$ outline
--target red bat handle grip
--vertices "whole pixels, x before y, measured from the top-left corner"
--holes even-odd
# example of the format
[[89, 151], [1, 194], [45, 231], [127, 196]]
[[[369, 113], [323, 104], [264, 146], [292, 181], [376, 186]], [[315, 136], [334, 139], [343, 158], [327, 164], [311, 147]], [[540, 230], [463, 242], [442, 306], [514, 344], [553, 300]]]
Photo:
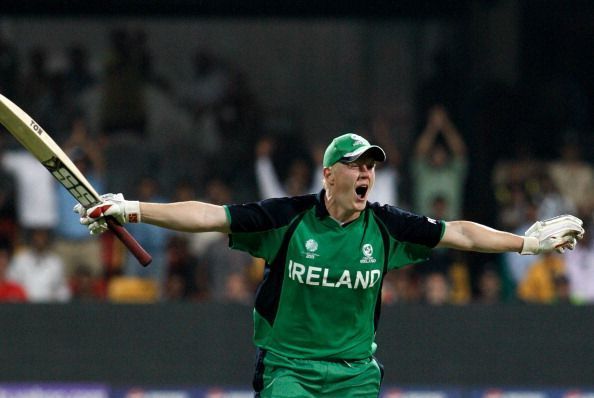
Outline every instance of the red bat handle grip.
[[141, 246], [138, 242], [122, 225], [118, 223], [116, 219], [111, 216], [107, 216], [109, 217], [105, 217], [106, 222], [110, 229], [117, 237], [128, 249], [136, 258], [142, 266], [147, 266], [151, 263], [152, 259], [151, 255]]

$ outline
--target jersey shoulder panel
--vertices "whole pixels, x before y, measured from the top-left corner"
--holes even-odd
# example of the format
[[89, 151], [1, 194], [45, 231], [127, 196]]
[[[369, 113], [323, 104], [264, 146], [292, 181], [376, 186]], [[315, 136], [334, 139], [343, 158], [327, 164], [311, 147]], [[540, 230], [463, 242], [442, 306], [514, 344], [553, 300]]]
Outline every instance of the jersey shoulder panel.
[[298, 196], [268, 199], [260, 201], [243, 204], [226, 205], [231, 222], [230, 227], [232, 233], [251, 232], [260, 232], [283, 227], [288, 225], [297, 215], [315, 206], [317, 202], [317, 196], [312, 194]]
[[442, 236], [443, 228], [443, 223], [428, 217], [413, 213], [391, 205], [381, 205], [378, 203], [372, 203], [369, 206], [374, 215], [385, 227], [391, 237], [401, 242], [406, 242], [423, 245], [429, 247], [435, 247], [439, 242]]

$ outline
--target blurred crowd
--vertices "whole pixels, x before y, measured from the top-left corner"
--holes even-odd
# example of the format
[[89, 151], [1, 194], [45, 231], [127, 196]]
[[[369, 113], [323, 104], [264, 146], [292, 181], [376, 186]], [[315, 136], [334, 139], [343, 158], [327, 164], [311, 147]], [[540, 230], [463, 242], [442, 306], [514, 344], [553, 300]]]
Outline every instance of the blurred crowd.
[[[200, 47], [188, 59], [194, 71], [193, 82], [182, 89], [172, 84], [173, 78], [155, 74], [146, 35], [140, 30], [116, 29], [109, 33], [109, 48], [99, 73], [89, 68], [87, 49], [75, 43], [64, 49], [64, 63], [58, 66], [50, 64], [48, 50], [40, 46], [20, 55], [12, 43], [0, 36], [0, 92], [21, 106], [51, 134], [100, 193], [121, 192], [131, 199], [154, 202], [198, 200], [221, 204], [314, 192], [321, 190], [321, 160], [327, 139], [341, 132], [331, 132], [316, 142], [302, 132], [275, 130], [239, 67]], [[0, 136], [0, 302], [62, 302], [85, 301], [133, 302], [232, 302], [250, 304], [263, 273], [264, 261], [228, 248], [228, 236], [218, 233], [189, 234], [178, 233], [140, 224], [126, 227], [153, 257], [153, 264], [142, 268], [113, 235], [91, 236], [72, 212], [75, 201], [38, 162], [4, 132]], [[442, 220], [464, 218], [477, 203], [466, 203], [468, 190], [489, 190], [496, 204], [495, 227], [522, 234], [534, 221], [565, 213], [580, 215], [591, 231], [594, 191], [594, 166], [582, 155], [578, 136], [569, 132], [560, 140], [558, 157], [544, 160], [532, 154], [530, 145], [514, 144], [493, 167], [491, 175], [482, 175], [482, 186], [469, 186], [469, 174], [481, 168], [471, 163], [469, 137], [473, 132], [460, 130], [447, 104], [436, 102], [423, 107], [423, 121], [412, 146], [402, 148], [392, 113], [381, 111], [355, 130], [386, 149], [389, 161], [378, 166], [372, 201], [392, 204]], [[516, 302], [549, 304], [594, 302], [594, 246], [589, 232], [574, 251], [561, 255], [522, 256], [515, 254], [474, 256], [448, 250], [434, 250], [428, 262], [390, 272], [383, 285], [384, 304], [419, 303], [431, 305]]]

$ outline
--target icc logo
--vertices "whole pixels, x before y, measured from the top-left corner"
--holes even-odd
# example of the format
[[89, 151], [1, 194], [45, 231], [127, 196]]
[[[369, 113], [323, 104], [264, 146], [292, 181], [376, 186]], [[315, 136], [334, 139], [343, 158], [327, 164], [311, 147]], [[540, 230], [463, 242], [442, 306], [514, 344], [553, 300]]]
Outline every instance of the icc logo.
[[315, 257], [320, 255], [314, 253], [318, 250], [318, 242], [317, 242], [313, 239], [308, 239], [305, 244], [305, 248], [308, 252], [304, 253], [306, 258], [311, 259], [315, 259]]
[[315, 240], [311, 239], [310, 239], [305, 243], [305, 247], [307, 251], [311, 252], [315, 252], [318, 248], [318, 244]]

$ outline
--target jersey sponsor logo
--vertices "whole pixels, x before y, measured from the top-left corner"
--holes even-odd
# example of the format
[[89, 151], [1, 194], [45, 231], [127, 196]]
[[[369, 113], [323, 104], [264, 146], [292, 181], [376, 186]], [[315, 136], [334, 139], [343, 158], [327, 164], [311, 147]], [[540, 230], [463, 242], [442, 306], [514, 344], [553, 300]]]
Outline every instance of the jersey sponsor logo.
[[435, 219], [428, 217], [425, 218], [429, 221], [429, 222], [433, 224], [437, 224], [437, 221]]
[[371, 244], [367, 243], [362, 246], [362, 251], [364, 256], [365, 257], [361, 258], [360, 263], [365, 264], [375, 263], [378, 261], [372, 256], [373, 254], [373, 247]]
[[309, 266], [289, 260], [288, 269], [288, 278], [298, 283], [313, 286], [318, 286], [332, 288], [365, 289], [369, 289], [376, 285], [381, 278], [381, 270], [377, 269], [361, 271], [344, 270], [337, 276], [331, 273], [330, 268], [325, 267]]

